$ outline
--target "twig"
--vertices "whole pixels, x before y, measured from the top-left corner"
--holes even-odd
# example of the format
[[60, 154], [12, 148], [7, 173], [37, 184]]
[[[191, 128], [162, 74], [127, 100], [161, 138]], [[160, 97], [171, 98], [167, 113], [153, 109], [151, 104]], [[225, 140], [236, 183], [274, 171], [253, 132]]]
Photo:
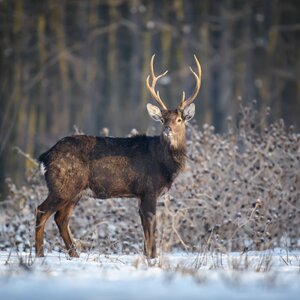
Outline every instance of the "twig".
[[38, 166], [39, 165], [37, 161], [38, 160], [33, 159], [28, 153], [26, 153], [18, 147], [16, 146], [12, 148], [12, 150], [16, 150], [18, 154], [22, 155], [23, 156], [31, 162], [36, 166]]

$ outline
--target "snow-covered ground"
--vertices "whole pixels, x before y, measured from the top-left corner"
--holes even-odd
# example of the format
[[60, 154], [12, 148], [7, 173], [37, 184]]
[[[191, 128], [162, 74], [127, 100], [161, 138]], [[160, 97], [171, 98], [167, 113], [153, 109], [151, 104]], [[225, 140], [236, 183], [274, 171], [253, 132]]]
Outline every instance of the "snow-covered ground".
[[300, 299], [300, 252], [287, 252], [281, 249], [276, 249], [275, 251], [255, 252], [244, 254], [235, 253], [214, 255], [210, 253], [178, 253], [161, 255], [159, 259], [148, 262], [140, 255], [117, 255], [83, 254], [77, 259], [70, 259], [61, 253], [55, 252], [49, 254], [44, 258], [36, 258], [27, 253], [0, 252], [0, 298], [4, 300], [9, 299], [38, 299], [46, 300], [73, 299], [98, 299], [102, 300], [111, 299], [156, 299], [226, 299]]

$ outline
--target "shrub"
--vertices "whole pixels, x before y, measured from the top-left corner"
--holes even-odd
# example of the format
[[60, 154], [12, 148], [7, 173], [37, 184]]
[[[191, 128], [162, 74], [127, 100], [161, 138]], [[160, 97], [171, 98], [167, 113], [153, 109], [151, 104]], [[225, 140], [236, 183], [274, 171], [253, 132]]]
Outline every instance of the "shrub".
[[[292, 127], [286, 130], [282, 120], [268, 126], [265, 118], [259, 118], [254, 104], [242, 108], [236, 124], [229, 117], [227, 133], [216, 134], [213, 127], [205, 124], [201, 131], [196, 124], [188, 126], [188, 149], [186, 170], [175, 181], [170, 191], [159, 199], [157, 216], [158, 220], [157, 239], [161, 248], [165, 251], [181, 248], [190, 251], [243, 251], [283, 246], [291, 248], [299, 247], [300, 225], [300, 180], [299, 176], [300, 156], [300, 135], [294, 132]], [[118, 199], [96, 200], [86, 196], [79, 202], [71, 220], [70, 225], [83, 251], [90, 250], [106, 253], [116, 252], [129, 253], [141, 252], [143, 239], [139, 217], [137, 199]], [[34, 242], [35, 208], [46, 198], [47, 189], [37, 170], [33, 170], [26, 186], [18, 188], [9, 179], [10, 195], [1, 205], [0, 218], [1, 222], [0, 249], [16, 247], [20, 250], [31, 249]], [[46, 227], [45, 244], [47, 249], [65, 249], [54, 222], [50, 219]]]

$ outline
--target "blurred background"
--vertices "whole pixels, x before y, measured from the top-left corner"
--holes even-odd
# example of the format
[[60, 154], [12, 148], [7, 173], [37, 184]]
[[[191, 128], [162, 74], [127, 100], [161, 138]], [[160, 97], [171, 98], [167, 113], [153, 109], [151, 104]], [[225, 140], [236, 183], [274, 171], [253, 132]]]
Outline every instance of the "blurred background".
[[88, 1], [62, 0], [0, 0], [0, 195], [5, 195], [5, 178], [10, 177], [18, 184], [23, 182], [27, 170], [32, 166], [32, 162], [17, 154], [13, 147], [18, 147], [35, 158], [62, 137], [72, 133], [74, 125], [87, 134], [99, 135], [103, 127], [109, 128], [109, 135], [127, 135], [134, 126], [140, 132], [145, 132], [152, 123], [146, 112], [145, 104], [151, 100], [145, 84], [151, 55], [156, 52], [155, 69], [157, 73], [168, 69], [169, 73], [158, 85], [161, 95], [170, 108], [176, 108], [184, 89], [188, 95], [193, 92], [195, 80], [188, 67], [194, 65], [193, 54], [197, 54], [202, 66], [202, 87], [196, 103], [196, 122], [213, 124], [217, 132], [226, 132], [226, 120], [229, 115], [235, 116], [240, 104], [239, 98], [246, 103], [256, 99], [259, 112], [264, 114], [267, 107], [271, 107], [270, 122], [282, 117], [287, 125], [293, 124], [299, 130], [300, 122], [300, 5], [298, 0], [244, 0], [204, 0], [200, 1], [174, 0], [145, 1], [141, 0], [92, 0]]

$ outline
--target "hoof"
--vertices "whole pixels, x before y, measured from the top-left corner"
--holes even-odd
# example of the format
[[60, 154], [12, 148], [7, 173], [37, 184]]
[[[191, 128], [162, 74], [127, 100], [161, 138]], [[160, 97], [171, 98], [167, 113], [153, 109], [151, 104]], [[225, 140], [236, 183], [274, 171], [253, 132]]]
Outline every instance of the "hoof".
[[69, 250], [68, 252], [69, 256], [75, 258], [79, 258], [79, 257], [78, 253], [74, 250]]

